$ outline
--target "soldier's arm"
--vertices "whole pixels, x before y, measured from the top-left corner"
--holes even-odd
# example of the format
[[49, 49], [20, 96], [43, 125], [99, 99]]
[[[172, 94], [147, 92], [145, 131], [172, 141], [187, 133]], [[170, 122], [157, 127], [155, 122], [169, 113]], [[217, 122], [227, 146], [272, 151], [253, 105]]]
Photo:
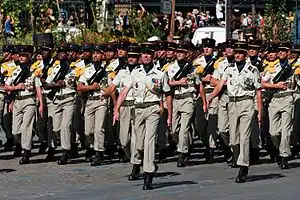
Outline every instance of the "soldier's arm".
[[213, 87], [217, 86], [219, 82], [220, 81], [212, 77], [210, 81], [210, 85]]
[[44, 83], [43, 87], [45, 87], [43, 88], [47, 90], [55, 88], [60, 88], [65, 86], [65, 84], [63, 80], [60, 80], [56, 83], [46, 83], [48, 82]]
[[281, 82], [274, 84], [264, 80], [262, 80], [261, 83], [263, 88], [272, 89], [284, 89], [286, 88], [286, 84], [285, 82]]
[[119, 112], [119, 110], [121, 106], [125, 100], [130, 89], [130, 88], [129, 86], [125, 86], [121, 92], [120, 93], [118, 97], [117, 101], [115, 105], [114, 110], [115, 111]]
[[204, 86], [202, 83], [200, 83], [199, 88], [200, 95], [203, 103], [203, 108], [204, 112], [207, 112], [207, 107], [206, 92]]
[[223, 80], [223, 78], [214, 89], [213, 91], [208, 98], [208, 102], [210, 103], [221, 91], [227, 80]]
[[112, 84], [108, 86], [104, 91], [104, 95], [107, 96], [111, 96], [112, 94], [116, 89], [116, 85], [114, 84]]
[[262, 99], [262, 94], [261, 89], [259, 89], [256, 91], [257, 100], [258, 116], [258, 120], [260, 124], [262, 117], [263, 104]]
[[25, 84], [23, 83], [19, 83], [18, 85], [14, 86], [6, 85], [4, 86], [4, 90], [7, 92], [18, 91], [26, 89], [25, 88]]
[[96, 83], [95, 83], [92, 85], [85, 85], [85, 84], [81, 82], [80, 81], [78, 85], [77, 83], [77, 91], [80, 92], [94, 91], [95, 90], [100, 89], [99, 85]]
[[[117, 96], [115, 90], [114, 93], [113, 91], [111, 95], [110, 95], [114, 106], [116, 106], [117, 102]], [[122, 103], [123, 103], [123, 102], [122, 101]]]
[[187, 78], [182, 78], [178, 81], [173, 80], [169, 80], [169, 85], [172, 87], [183, 86], [187, 86], [188, 84]]
[[166, 102], [168, 113], [168, 118], [167, 123], [169, 127], [171, 126], [172, 122], [173, 105], [173, 100], [172, 95], [168, 93], [167, 95], [166, 93]]
[[43, 107], [44, 109], [43, 100], [42, 91], [40, 86], [37, 86], [36, 89], [36, 93], [39, 103], [39, 112], [42, 117], [43, 114]]

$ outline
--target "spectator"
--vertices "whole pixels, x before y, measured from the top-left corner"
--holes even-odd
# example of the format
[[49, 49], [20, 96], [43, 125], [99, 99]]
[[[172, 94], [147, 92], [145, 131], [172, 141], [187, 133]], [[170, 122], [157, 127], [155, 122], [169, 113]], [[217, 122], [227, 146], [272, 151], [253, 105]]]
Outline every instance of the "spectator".
[[74, 20], [74, 16], [72, 15], [70, 15], [68, 21], [67, 20], [67, 25], [70, 26], [70, 25], [75, 23]]
[[5, 32], [4, 32], [6, 36], [13, 36], [15, 35], [13, 31], [13, 27], [14, 21], [9, 15], [7, 17], [6, 15], [5, 28], [4, 26], [5, 31], [4, 29]]
[[216, 17], [219, 22], [223, 20], [224, 16], [222, 6], [220, 3], [220, 1], [218, 0], [216, 6]]

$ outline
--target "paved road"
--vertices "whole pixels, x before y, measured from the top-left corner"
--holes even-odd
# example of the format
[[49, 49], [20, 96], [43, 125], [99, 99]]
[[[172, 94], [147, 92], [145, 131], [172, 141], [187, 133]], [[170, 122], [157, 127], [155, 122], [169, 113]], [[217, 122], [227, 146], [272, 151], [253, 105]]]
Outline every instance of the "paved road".
[[203, 164], [203, 159], [195, 158], [191, 161], [191, 166], [181, 169], [177, 168], [175, 162], [171, 162], [159, 165], [159, 170], [154, 180], [155, 184], [155, 190], [146, 192], [141, 189], [143, 182], [142, 180], [135, 182], [128, 182], [127, 177], [131, 169], [131, 165], [118, 163], [96, 167], [91, 167], [81, 159], [74, 160], [72, 164], [64, 166], [59, 166], [54, 163], [40, 163], [45, 156], [35, 155], [32, 159], [33, 164], [22, 166], [18, 166], [18, 159], [10, 159], [10, 153], [0, 153], [0, 199], [11, 200], [17, 199], [20, 200], [32, 199], [53, 200], [112, 200], [116, 199], [125, 200], [140, 200], [144, 199], [167, 200], [203, 199], [207, 200], [211, 199], [216, 200], [256, 200], [261, 199], [265, 200], [272, 199], [280, 200], [293, 199], [300, 199], [299, 191], [300, 175], [300, 160], [293, 161], [292, 165], [292, 169], [284, 171], [278, 169], [275, 164], [264, 164], [251, 167], [250, 171], [249, 182], [242, 184], [238, 184], [234, 183], [234, 179], [237, 173], [237, 169], [232, 169], [228, 167], [223, 163], [209, 164], [211, 165]]

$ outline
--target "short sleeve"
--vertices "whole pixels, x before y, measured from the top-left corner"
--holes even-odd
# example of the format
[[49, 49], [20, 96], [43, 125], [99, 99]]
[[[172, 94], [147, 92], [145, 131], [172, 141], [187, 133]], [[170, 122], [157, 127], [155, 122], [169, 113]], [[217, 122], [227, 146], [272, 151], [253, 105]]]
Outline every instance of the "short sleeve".
[[53, 80], [53, 78], [51, 74], [49, 75], [48, 75], [45, 82], [49, 84], [51, 84]]
[[82, 83], [87, 84], [87, 79], [85, 75], [85, 73], [84, 73], [80, 76], [78, 81]]
[[171, 90], [168, 81], [169, 83], [169, 78], [167, 74], [168, 73], [164, 73], [162, 83], [162, 88], [163, 92], [167, 93], [168, 92]]
[[230, 68], [227, 68], [222, 76], [222, 80], [228, 80], [230, 77]]
[[218, 79], [218, 81], [221, 77], [220, 70], [220, 66], [215, 70], [214, 70], [213, 74], [213, 78]]
[[122, 72], [120, 71], [113, 80], [112, 83], [114, 85], [118, 87], [121, 83], [121, 76]]
[[271, 77], [271, 73], [269, 71], [265, 71], [267, 72], [262, 76], [262, 80], [268, 82], [270, 81]]
[[257, 68], [254, 72], [254, 88], [256, 89], [260, 89], [261, 87], [261, 77]]
[[34, 80], [35, 86], [37, 87], [41, 87], [42, 85], [41, 81], [39, 77], [35, 77]]

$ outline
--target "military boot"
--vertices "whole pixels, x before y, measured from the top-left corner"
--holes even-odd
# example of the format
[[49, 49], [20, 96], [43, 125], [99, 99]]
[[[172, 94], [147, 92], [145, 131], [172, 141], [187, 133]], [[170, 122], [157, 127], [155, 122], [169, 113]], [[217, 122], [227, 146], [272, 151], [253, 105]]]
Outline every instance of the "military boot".
[[63, 150], [63, 154], [60, 158], [57, 163], [59, 165], [65, 165], [69, 163], [70, 161], [70, 151], [68, 150]]
[[139, 164], [134, 164], [132, 170], [131, 174], [129, 175], [128, 180], [131, 181], [139, 180], [140, 170], [141, 165]]
[[284, 170], [285, 169], [289, 169], [289, 165], [287, 159], [288, 158], [282, 157], [281, 156], [280, 168]]
[[232, 147], [233, 153], [233, 157], [232, 161], [231, 168], [238, 168], [238, 167], [237, 163], [240, 151], [240, 145], [235, 145], [233, 146]]
[[208, 148], [210, 147], [206, 148], [204, 155], [205, 159], [205, 162], [209, 164], [214, 162], [214, 149], [212, 148]]
[[70, 155], [71, 159], [74, 159], [79, 158], [78, 147], [79, 144], [75, 143], [71, 144], [71, 150]]
[[153, 188], [153, 181], [154, 173], [149, 173], [145, 172], [144, 177], [144, 181], [143, 190], [152, 190]]
[[13, 139], [7, 139], [6, 143], [4, 145], [4, 151], [12, 151], [13, 147]]
[[91, 164], [91, 166], [99, 166], [103, 164], [104, 158], [104, 153], [101, 151], [96, 151], [95, 156], [92, 161]]
[[93, 155], [95, 155], [95, 153], [94, 149], [90, 148], [87, 148], [86, 152], [85, 153], [85, 158], [86, 162], [92, 162], [93, 158]]
[[30, 150], [24, 150], [23, 156], [19, 162], [20, 165], [29, 164], [30, 162], [30, 158], [29, 160], [30, 156]]
[[46, 158], [45, 157], [44, 162], [51, 162], [55, 161], [55, 148], [51, 147], [49, 147]]
[[186, 153], [180, 153], [179, 156], [177, 164], [177, 167], [185, 167], [187, 163], [188, 159], [187, 160], [188, 154]]
[[22, 155], [22, 149], [21, 144], [17, 143], [14, 150], [13, 156], [16, 157], [21, 157]]
[[47, 148], [48, 148], [48, 146], [47, 142], [41, 142], [38, 152], [40, 154], [41, 154], [45, 153]]
[[245, 166], [241, 166], [239, 171], [238, 175], [235, 180], [236, 183], [242, 183], [246, 182], [247, 177], [248, 173], [248, 170], [249, 168]]

